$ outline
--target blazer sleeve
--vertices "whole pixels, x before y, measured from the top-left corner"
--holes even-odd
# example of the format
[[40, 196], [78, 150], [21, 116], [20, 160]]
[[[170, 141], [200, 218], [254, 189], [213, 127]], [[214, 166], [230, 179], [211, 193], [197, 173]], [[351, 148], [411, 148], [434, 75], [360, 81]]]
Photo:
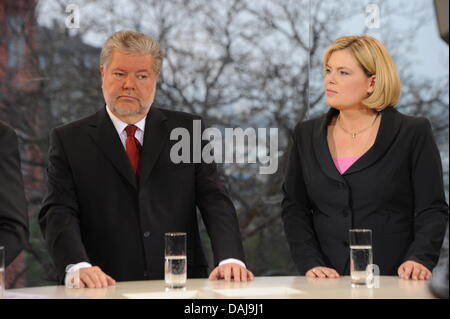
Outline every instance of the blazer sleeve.
[[285, 232], [290, 248], [292, 257], [301, 276], [309, 270], [317, 266], [327, 266], [323, 255], [320, 248], [312, 222], [311, 205], [307, 192], [302, 170], [301, 157], [301, 152], [298, 141], [298, 137], [300, 133], [299, 126], [297, 126], [293, 137], [291, 149], [285, 176], [285, 180], [282, 189], [284, 197], [282, 203], [282, 218]]
[[27, 202], [25, 197], [23, 181], [20, 166], [20, 158], [18, 149], [17, 136], [13, 130], [0, 124], [0, 206], [0, 246], [5, 246], [5, 266], [9, 265], [27, 244], [29, 236], [27, 209]]
[[[206, 163], [202, 158], [201, 163], [196, 164], [195, 178], [197, 205], [199, 209], [206, 228], [211, 241], [214, 258], [214, 264], [217, 266], [221, 261], [231, 258], [237, 259], [245, 263], [245, 257], [238, 220], [235, 208], [232, 202], [223, 182], [220, 178], [215, 163]], [[202, 140], [202, 149], [209, 143]], [[202, 133], [205, 127], [202, 119]]]
[[70, 165], [63, 148], [63, 144], [57, 130], [52, 131], [50, 138], [49, 161], [47, 171], [46, 193], [44, 198], [42, 207], [39, 214], [39, 222], [41, 230], [47, 244], [49, 252], [55, 264], [59, 280], [63, 282], [65, 275], [65, 269], [67, 265], [82, 262], [90, 262], [82, 241], [79, 224], [77, 195]]
[[411, 177], [414, 189], [414, 240], [410, 246], [406, 256], [405, 260], [413, 260], [422, 264], [431, 271], [437, 263], [446, 228], [448, 217], [448, 204], [446, 203], [443, 182], [443, 176], [440, 155], [432, 133], [430, 122], [426, 119], [421, 119], [416, 131], [415, 145], [413, 145], [411, 161]]

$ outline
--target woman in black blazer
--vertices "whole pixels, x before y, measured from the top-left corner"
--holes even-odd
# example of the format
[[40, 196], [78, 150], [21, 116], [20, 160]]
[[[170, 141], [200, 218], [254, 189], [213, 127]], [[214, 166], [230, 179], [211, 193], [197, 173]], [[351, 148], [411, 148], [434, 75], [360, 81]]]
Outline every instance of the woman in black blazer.
[[393, 61], [383, 44], [369, 36], [340, 37], [328, 48], [324, 55], [326, 101], [331, 108], [328, 113], [316, 119], [299, 123], [295, 129], [292, 148], [283, 187], [282, 218], [293, 258], [300, 273], [309, 277], [332, 278], [349, 274], [349, 255], [348, 230], [354, 228], [367, 228], [372, 230], [373, 263], [379, 266], [381, 275], [398, 275], [405, 279], [429, 279], [433, 268], [437, 262], [448, 219], [448, 206], [445, 200], [440, 157], [428, 119], [402, 115], [394, 107], [398, 101], [400, 93], [400, 81]]

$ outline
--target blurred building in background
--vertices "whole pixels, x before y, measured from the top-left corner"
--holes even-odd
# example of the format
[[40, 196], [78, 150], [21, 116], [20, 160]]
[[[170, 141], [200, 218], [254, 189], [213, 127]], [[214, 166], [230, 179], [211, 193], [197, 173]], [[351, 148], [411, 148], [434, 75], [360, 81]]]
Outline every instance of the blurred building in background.
[[[0, 4], [0, 53], [0, 112], [6, 113], [6, 109], [16, 108], [21, 101], [23, 96], [34, 96], [40, 93], [40, 83], [34, 80], [37, 74], [36, 63], [37, 57], [35, 53], [36, 47], [37, 25], [35, 17], [36, 0], [2, 0]], [[7, 269], [7, 287], [15, 286], [19, 287], [26, 284], [24, 273], [26, 272], [25, 256], [22, 252]], [[21, 153], [22, 159], [31, 161], [42, 156], [39, 147], [21, 144]], [[29, 182], [41, 178], [43, 170], [37, 169], [26, 172], [24, 178], [28, 188], [36, 187], [36, 191], [41, 190], [42, 186]], [[39, 124], [36, 112], [38, 109], [29, 108], [27, 115], [27, 121], [36, 128]]]

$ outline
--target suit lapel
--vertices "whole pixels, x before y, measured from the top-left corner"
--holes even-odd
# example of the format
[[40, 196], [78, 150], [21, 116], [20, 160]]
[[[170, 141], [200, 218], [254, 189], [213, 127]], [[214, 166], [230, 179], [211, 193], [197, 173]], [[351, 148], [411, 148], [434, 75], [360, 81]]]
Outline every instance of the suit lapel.
[[165, 123], [167, 119], [166, 117], [159, 109], [152, 107], [149, 112], [146, 120], [143, 144], [143, 148], [141, 156], [141, 174], [139, 184], [143, 185], [148, 178], [163, 148], [169, 139], [169, 134], [168, 129]]
[[317, 121], [314, 127], [313, 138], [313, 148], [317, 159], [322, 169], [327, 176], [337, 181], [342, 182], [346, 182], [342, 176], [337, 169], [333, 161], [329, 148], [327, 138], [327, 130], [328, 124], [334, 115], [338, 114], [338, 110], [331, 108], [325, 116], [323, 116], [321, 120]]
[[399, 131], [401, 122], [398, 116], [396, 116], [398, 112], [395, 108], [391, 107], [386, 107], [381, 113], [381, 121], [378, 133], [373, 146], [346, 171], [344, 175], [355, 173], [368, 167], [375, 163], [378, 159], [384, 155], [389, 148]]
[[133, 187], [137, 189], [137, 183], [135, 175], [133, 172], [125, 150], [118, 134], [110, 118], [107, 113], [105, 107], [103, 110], [99, 111], [91, 124], [89, 124], [89, 129], [88, 133], [98, 147], [105, 156], [114, 166], [117, 170]]

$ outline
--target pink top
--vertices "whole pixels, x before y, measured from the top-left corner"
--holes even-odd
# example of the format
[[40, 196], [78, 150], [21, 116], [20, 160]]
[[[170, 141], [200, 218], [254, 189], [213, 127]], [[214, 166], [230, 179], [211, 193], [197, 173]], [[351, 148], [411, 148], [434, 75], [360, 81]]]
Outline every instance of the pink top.
[[334, 163], [339, 172], [342, 174], [360, 158], [361, 157], [343, 157], [341, 158], [333, 158]]

